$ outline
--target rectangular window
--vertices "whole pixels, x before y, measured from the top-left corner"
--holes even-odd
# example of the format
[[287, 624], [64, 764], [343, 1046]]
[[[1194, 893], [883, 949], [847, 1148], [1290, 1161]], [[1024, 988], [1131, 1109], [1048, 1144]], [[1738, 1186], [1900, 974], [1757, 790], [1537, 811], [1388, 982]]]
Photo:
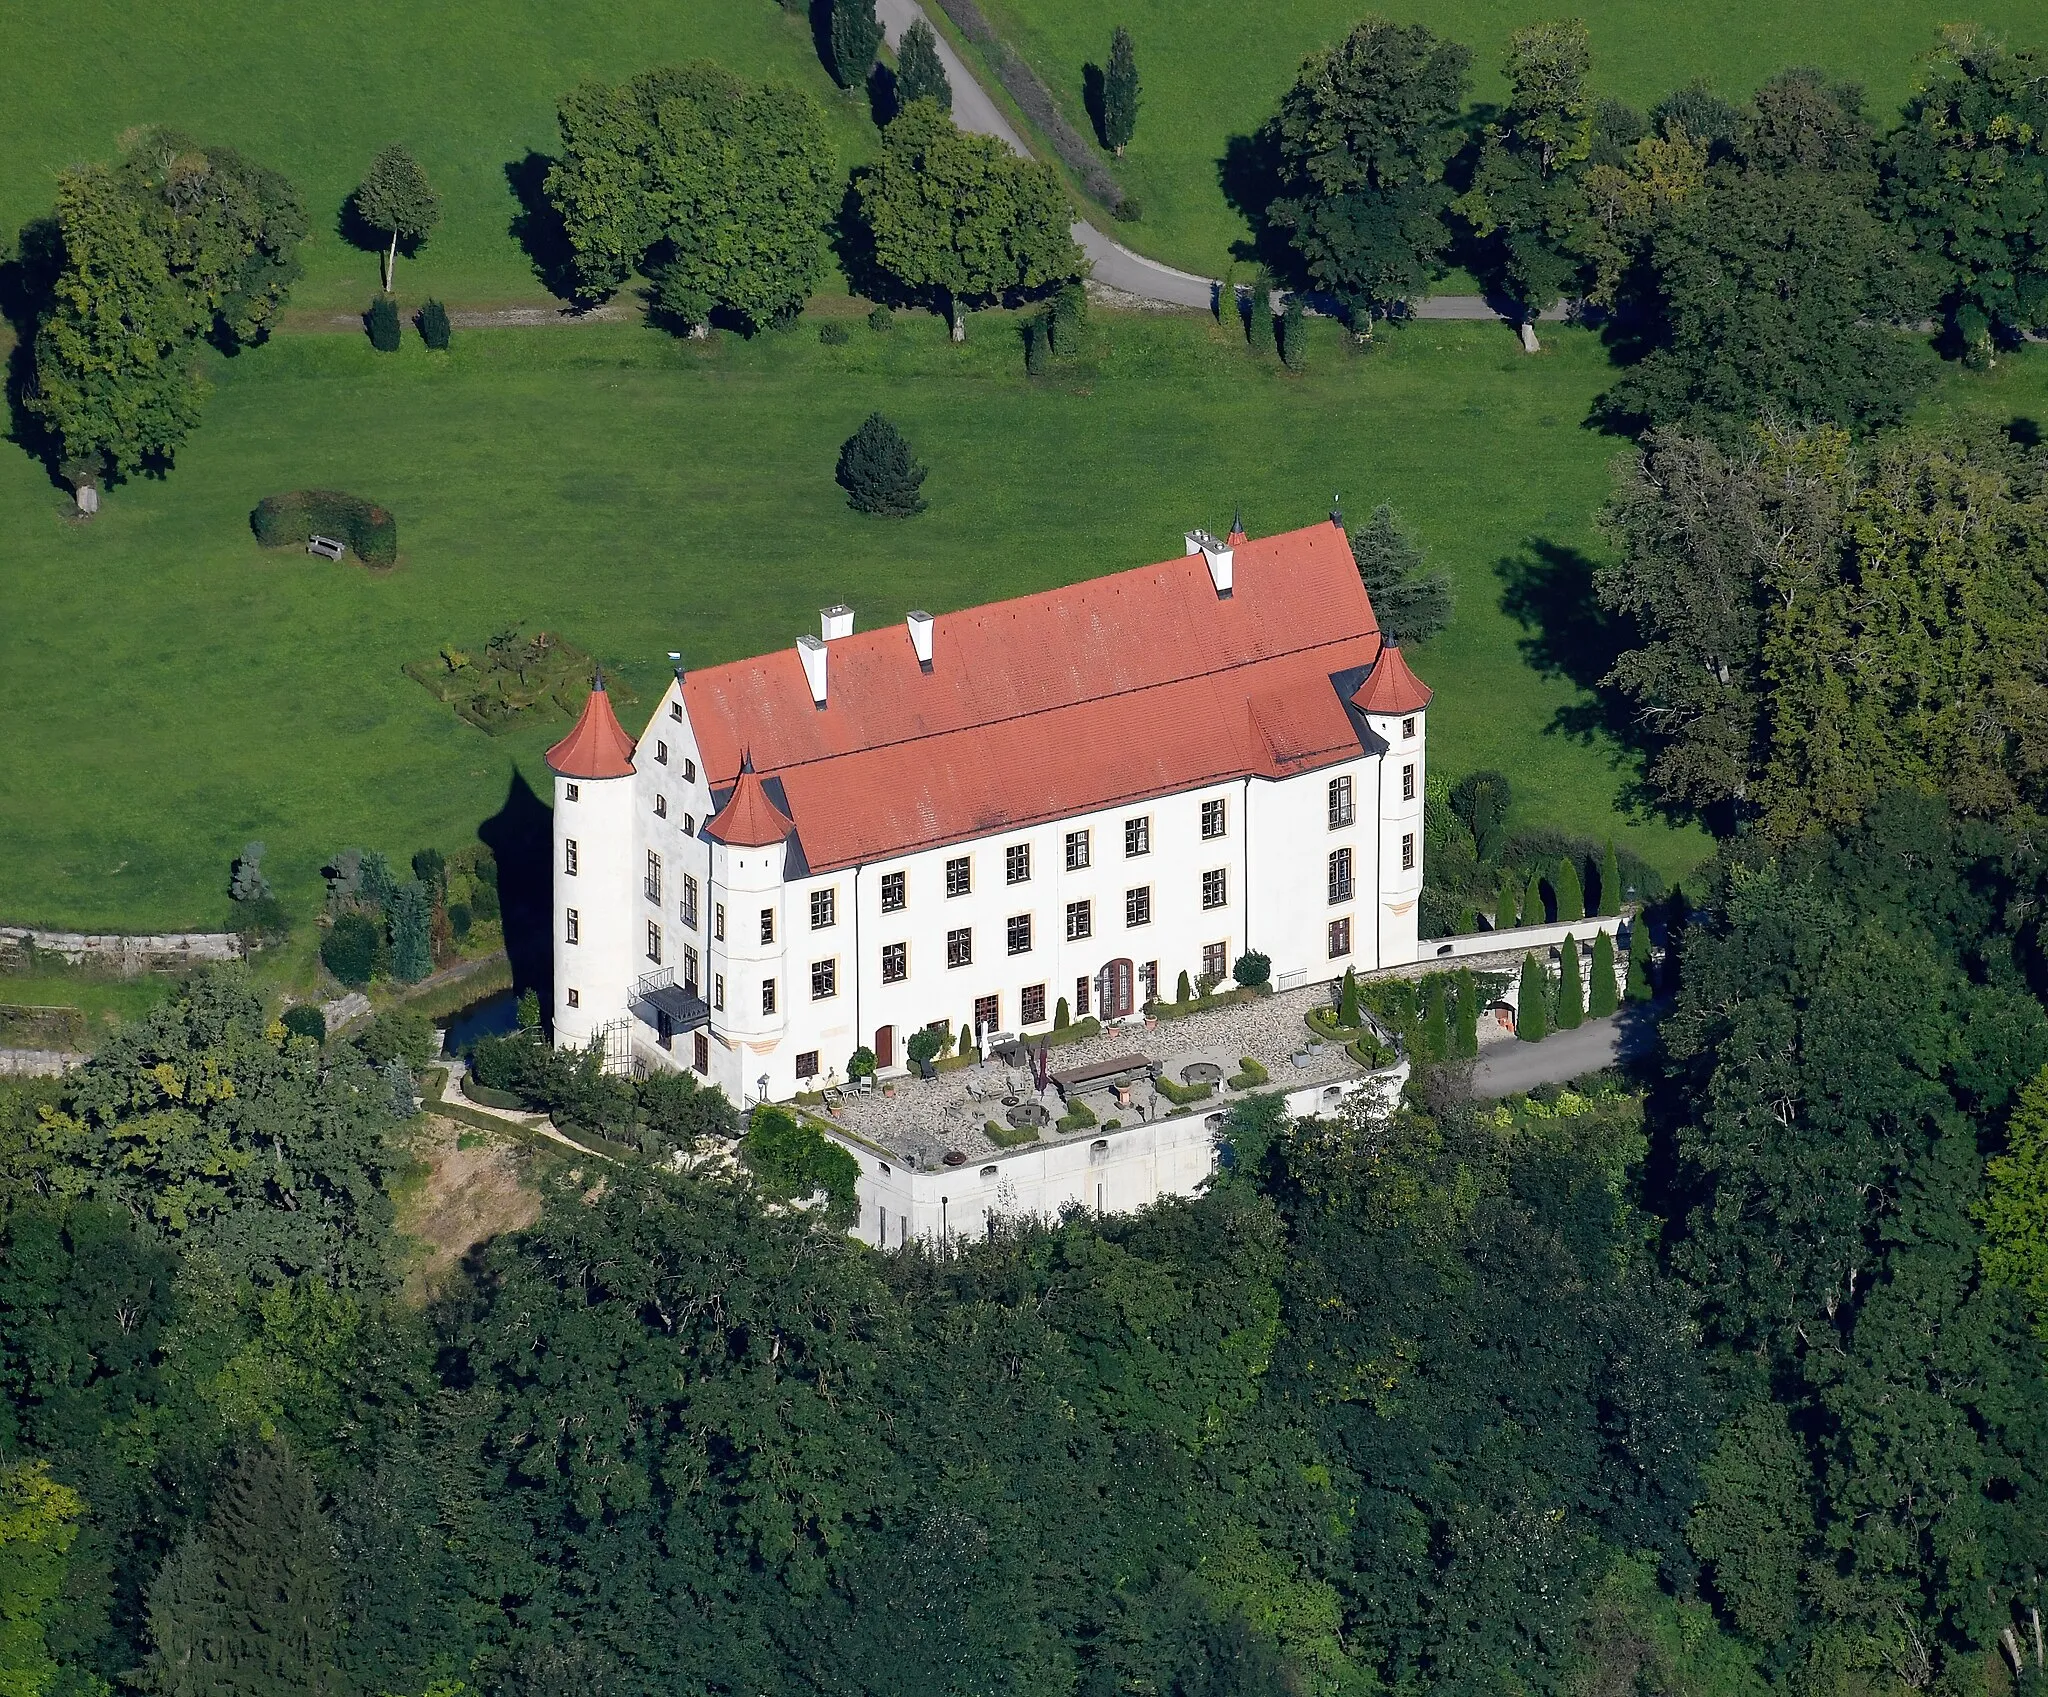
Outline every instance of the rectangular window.
[[1328, 928], [1328, 952], [1331, 959], [1348, 955], [1351, 951], [1351, 920], [1347, 918], [1330, 921]]
[[1076, 981], [1075, 999], [1073, 1012], [1076, 1018], [1087, 1017], [1090, 1011], [1090, 979], [1085, 976], [1079, 976]]
[[1215, 869], [1202, 873], [1202, 904], [1205, 910], [1227, 906], [1227, 869]]
[[1416, 791], [1415, 766], [1411, 762], [1402, 767], [1402, 800], [1414, 800]]
[[658, 922], [650, 921], [647, 924], [647, 947], [646, 952], [648, 960], [656, 964], [660, 963], [662, 956], [662, 931]]
[[1354, 816], [1352, 780], [1348, 775], [1330, 780], [1328, 788], [1328, 826], [1333, 829], [1349, 826], [1353, 823]]
[[569, 944], [577, 944], [580, 940], [580, 922], [578, 910], [574, 908], [565, 909], [565, 941]]
[[836, 889], [828, 888], [810, 892], [810, 916], [811, 928], [815, 930], [832, 927], [836, 922]]
[[960, 928], [947, 931], [947, 960], [949, 969], [972, 965], [972, 928]]
[[1327, 900], [1336, 903], [1350, 900], [1353, 892], [1353, 870], [1352, 851], [1348, 847], [1329, 853], [1327, 869]]
[[1404, 740], [1412, 740], [1416, 733], [1416, 719], [1412, 717], [1406, 717], [1402, 720], [1401, 735]]
[[723, 1011], [725, 1007], [725, 979], [723, 974], [715, 974], [713, 980], [713, 1008], [717, 1011]]
[[1009, 845], [1006, 849], [1006, 882], [1012, 885], [1029, 881], [1031, 876], [1031, 849], [1029, 843]]
[[686, 990], [695, 993], [700, 980], [698, 951], [693, 946], [685, 945], [683, 949], [683, 983]]
[[820, 1071], [819, 1060], [819, 1051], [802, 1051], [797, 1054], [795, 1062], [795, 1070], [798, 1080], [808, 1080], [816, 1077]]
[[776, 1014], [776, 980], [770, 978], [763, 981], [761, 989], [761, 1010], [764, 1016]]
[[1066, 904], [1066, 934], [1069, 942], [1092, 937], [1092, 902], [1085, 900]]
[[1125, 853], [1127, 858], [1143, 856], [1150, 852], [1149, 816], [1141, 816], [1125, 820], [1124, 825]]
[[822, 1000], [836, 997], [836, 957], [811, 963], [811, 991], [813, 1000]]
[[1156, 1001], [1158, 997], [1158, 979], [1159, 969], [1157, 961], [1147, 961], [1140, 966], [1138, 972], [1144, 1001]]
[[948, 898], [964, 896], [971, 892], [971, 867], [970, 856], [948, 859], [945, 870], [946, 894]]
[[717, 902], [714, 906], [714, 936], [716, 940], [723, 941], [726, 936], [725, 911], [725, 904]]
[[1090, 853], [1090, 832], [1086, 829], [1065, 833], [1065, 858], [1067, 871], [1085, 870], [1091, 864]]
[[974, 1019], [977, 1036], [996, 1031], [1000, 1024], [998, 996], [991, 995], [977, 998], [974, 1005]]
[[1203, 802], [1201, 814], [1201, 833], [1204, 840], [1224, 837], [1227, 827], [1226, 803], [1222, 798]]
[[694, 1070], [701, 1076], [708, 1076], [709, 1064], [709, 1045], [707, 1036], [700, 1032], [694, 1038]]
[[662, 865], [660, 855], [650, 850], [647, 857], [644, 891], [647, 899], [658, 904], [661, 900], [662, 878]]
[[564, 845], [564, 871], [567, 876], [578, 876], [579, 860], [578, 842], [574, 839], [566, 839]]
[[1228, 946], [1223, 942], [1204, 945], [1202, 952], [1202, 976], [1218, 982], [1228, 975]]
[[696, 822], [692, 814], [686, 812], [683, 816], [682, 830], [684, 835], [694, 837], [696, 833]]
[[1013, 956], [1029, 953], [1032, 947], [1032, 918], [1029, 914], [1012, 916], [1006, 922], [1007, 943], [1008, 953]]
[[1020, 1023], [1027, 1026], [1044, 1022], [1046, 1017], [1045, 1004], [1045, 985], [1025, 986], [1020, 995]]
[[668, 746], [665, 741], [658, 741], [656, 758], [659, 763], [667, 763], [669, 757]]
[[775, 910], [771, 908], [762, 908], [759, 917], [759, 940], [762, 945], [772, 945], [775, 940]]
[[656, 817], [661, 818], [666, 818], [668, 809], [665, 795], [657, 794], [654, 799], [653, 810]]
[[1404, 833], [1401, 839], [1401, 865], [1403, 870], [1413, 870], [1415, 866], [1415, 837], [1413, 833]]
[[576, 988], [570, 988], [567, 992], [567, 1005], [571, 1007], [580, 1007], [580, 990]]
[[696, 776], [696, 770], [693, 760], [686, 758], [683, 764], [683, 774], [686, 782], [694, 783]]
[[907, 943], [898, 942], [883, 946], [881, 957], [882, 979], [884, 983], [898, 983], [907, 979]]
[[577, 783], [567, 783], [565, 787], [564, 795], [567, 802], [573, 803], [578, 801], [580, 796], [580, 789]]
[[1127, 890], [1125, 898], [1126, 927], [1135, 927], [1149, 924], [1151, 919], [1150, 886], [1141, 886]]
[[683, 710], [680, 701], [675, 701], [670, 704], [670, 713], [673, 720], [680, 722], [683, 718]]
[[906, 906], [906, 875], [899, 871], [884, 874], [881, 880], [881, 911], [885, 913], [901, 911]]
[[698, 925], [699, 885], [696, 876], [685, 874], [682, 880], [682, 890], [680, 908], [681, 921], [688, 929], [696, 930]]

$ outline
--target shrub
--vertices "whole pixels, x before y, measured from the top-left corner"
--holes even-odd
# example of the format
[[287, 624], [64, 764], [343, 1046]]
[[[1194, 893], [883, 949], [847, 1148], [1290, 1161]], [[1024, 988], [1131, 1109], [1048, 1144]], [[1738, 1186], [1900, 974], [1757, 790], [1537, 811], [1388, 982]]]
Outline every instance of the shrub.
[[1431, 1061], [1441, 1061], [1449, 1057], [1449, 1010], [1447, 1004], [1447, 984], [1445, 976], [1433, 975], [1426, 980], [1424, 992], [1424, 1013], [1421, 1045], [1425, 1058]]
[[1617, 917], [1621, 910], [1623, 883], [1619, 868], [1614, 841], [1611, 837], [1607, 842], [1600, 872], [1598, 896], [1598, 914], [1603, 917]]
[[1520, 924], [1526, 926], [1544, 924], [1548, 916], [1543, 898], [1541, 876], [1533, 869], [1528, 875], [1522, 901]]
[[946, 1045], [946, 1035], [938, 1030], [927, 1026], [910, 1035], [905, 1051], [913, 1064], [922, 1065], [934, 1061]]
[[776, 1200], [802, 1201], [823, 1190], [829, 1199], [825, 1218], [833, 1225], [850, 1225], [858, 1212], [855, 1189], [860, 1169], [852, 1156], [822, 1135], [815, 1127], [778, 1108], [764, 1104], [753, 1111], [742, 1146], [742, 1157], [767, 1195]]
[[1063, 1031], [1072, 1025], [1069, 1004], [1066, 998], [1060, 997], [1056, 1003], [1054, 1025], [1055, 1031]]
[[847, 1063], [846, 1072], [849, 1079], [857, 1080], [874, 1076], [877, 1070], [877, 1058], [873, 1050], [865, 1046], [855, 1048]]
[[1030, 376], [1043, 375], [1047, 368], [1050, 337], [1049, 322], [1034, 318], [1026, 322], [1023, 327], [1026, 373]]
[[1248, 951], [1238, 957], [1233, 967], [1233, 977], [1239, 985], [1249, 989], [1255, 989], [1266, 984], [1270, 980], [1271, 966], [1270, 958], [1261, 952]]
[[1241, 1091], [1255, 1089], [1270, 1081], [1270, 1072], [1252, 1056], [1243, 1056], [1240, 1062], [1240, 1071], [1227, 1081], [1231, 1089]]
[[1520, 970], [1517, 1000], [1517, 1035], [1522, 1041], [1534, 1042], [1542, 1040], [1547, 1034], [1546, 994], [1548, 989], [1546, 976], [1533, 953], [1526, 954]]
[[446, 910], [451, 932], [457, 941], [461, 941], [467, 938], [472, 928], [474, 916], [470, 907], [462, 903], [454, 903]]
[[534, 1049], [531, 1037], [516, 1033], [499, 1036], [487, 1035], [475, 1040], [469, 1053], [469, 1072], [479, 1086], [498, 1091], [517, 1091], [524, 1085]]
[[521, 993], [516, 1004], [516, 1020], [518, 1029], [522, 1032], [538, 1032], [541, 1024], [541, 1013], [537, 991], [529, 987]]
[[884, 304], [876, 304], [867, 316], [867, 322], [871, 331], [878, 333], [887, 333], [894, 329], [894, 316], [891, 308]]
[[446, 888], [446, 859], [439, 850], [430, 847], [417, 851], [410, 860], [414, 877], [434, 889], [441, 890]]
[[1578, 946], [1574, 936], [1568, 932], [1561, 948], [1560, 973], [1557, 989], [1556, 1026], [1560, 1030], [1577, 1028], [1583, 1021], [1584, 1007]]
[[1478, 1027], [1479, 993], [1477, 984], [1469, 970], [1461, 969], [1455, 975], [1455, 999], [1456, 1009], [1453, 1034], [1453, 1055], [1460, 1059], [1476, 1057], [1478, 1051]]
[[421, 338], [427, 348], [439, 351], [448, 350], [452, 341], [452, 325], [444, 305], [436, 299], [425, 302], [416, 316], [415, 323]]
[[316, 533], [345, 541], [366, 566], [389, 567], [397, 558], [397, 528], [392, 514], [374, 503], [337, 491], [303, 490], [265, 498], [251, 514], [251, 525], [259, 544], [266, 547], [303, 546]]
[[1588, 1014], [1595, 1018], [1611, 1015], [1617, 1010], [1617, 998], [1613, 941], [1610, 933], [1604, 930], [1597, 933], [1592, 948], [1588, 1004]]
[[1359, 987], [1354, 970], [1347, 967], [1342, 981], [1338, 1009], [1338, 1025], [1346, 1029], [1357, 1029], [1361, 1022]]
[[974, 1033], [970, 1025], [964, 1023], [960, 1030], [958, 1042], [958, 1053], [963, 1056], [968, 1055], [974, 1051], [975, 1045]]
[[1193, 992], [1188, 973], [1183, 969], [1178, 975], [1175, 999], [1177, 1003], [1185, 1004], [1193, 999]]
[[228, 929], [250, 943], [281, 939], [289, 934], [290, 919], [282, 903], [272, 896], [267, 895], [256, 899], [236, 903], [229, 916]]
[[375, 923], [364, 913], [350, 911], [338, 916], [319, 950], [323, 963], [336, 979], [352, 988], [361, 989], [369, 983], [375, 969], [381, 936]]
[[844, 325], [835, 321], [828, 321], [819, 328], [819, 341], [825, 346], [844, 346], [850, 341], [850, 333]]
[[1213, 1093], [1210, 1084], [1182, 1085], [1163, 1075], [1153, 1081], [1155, 1090], [1177, 1106], [1188, 1106], [1209, 1099]]
[[1097, 1117], [1082, 1098], [1077, 1096], [1068, 1106], [1068, 1110], [1056, 1123], [1059, 1129], [1067, 1133], [1095, 1126], [1098, 1122]]
[[375, 298], [363, 318], [370, 342], [377, 351], [387, 353], [398, 352], [401, 344], [400, 318], [396, 304], [389, 296], [381, 295]]
[[1284, 363], [1289, 369], [1298, 370], [1305, 365], [1307, 353], [1305, 310], [1299, 295], [1291, 293], [1288, 297], [1279, 328], [1278, 348]]
[[1112, 217], [1121, 222], [1138, 222], [1142, 216], [1142, 206], [1138, 197], [1126, 194], [1119, 197], [1111, 208]]
[[636, 1106], [649, 1128], [671, 1143], [686, 1146], [705, 1136], [729, 1139], [738, 1133], [737, 1115], [726, 1095], [715, 1086], [701, 1085], [689, 1073], [664, 1071], [651, 1074], [636, 1085]]
[[1630, 922], [1629, 948], [1625, 992], [1625, 999], [1633, 1003], [1651, 1000], [1654, 993], [1652, 955], [1647, 925], [1640, 914]]
[[326, 1024], [324, 1012], [318, 1005], [302, 1003], [285, 1008], [282, 1017], [282, 1023], [288, 1032], [324, 1043], [326, 1035]]
[[1251, 291], [1249, 337], [1254, 351], [1262, 354], [1272, 350], [1274, 345], [1274, 324], [1270, 297], [1272, 286], [1271, 279], [1262, 273], [1254, 279]]
[[434, 1058], [438, 1045], [434, 1026], [424, 1013], [398, 1008], [385, 1010], [376, 1015], [357, 1041], [365, 1057], [380, 1070], [396, 1059], [415, 1071], [424, 1067]]
[[893, 423], [876, 411], [842, 444], [835, 475], [854, 510], [883, 516], [908, 517], [924, 512], [926, 505], [919, 492], [927, 471], [912, 458], [908, 443]]
[[274, 892], [260, 867], [266, 846], [258, 840], [246, 844], [231, 868], [230, 898], [239, 904], [270, 898]]
[[1064, 285], [1053, 298], [1048, 319], [1053, 351], [1063, 357], [1071, 357], [1079, 352], [1086, 323], [1086, 295], [1084, 286], [1077, 281]]

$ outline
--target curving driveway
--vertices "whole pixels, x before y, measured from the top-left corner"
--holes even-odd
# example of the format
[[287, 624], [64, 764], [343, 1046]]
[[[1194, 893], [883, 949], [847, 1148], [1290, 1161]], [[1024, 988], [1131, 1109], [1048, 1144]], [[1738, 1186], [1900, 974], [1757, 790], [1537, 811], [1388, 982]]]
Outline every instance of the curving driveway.
[[[1072, 227], [1072, 238], [1092, 262], [1093, 280], [1138, 298], [1173, 306], [1208, 311], [1214, 308], [1220, 280], [1181, 271], [1131, 251], [1088, 222], [1076, 221]], [[952, 116], [961, 130], [998, 137], [1019, 154], [1029, 158], [1030, 152], [1000, 107], [957, 54], [946, 34], [934, 28], [940, 57], [953, 92]], [[1503, 317], [1481, 296], [1441, 295], [1416, 303], [1413, 315], [1425, 319], [1499, 320]], [[930, 22], [917, 0], [877, 0], [876, 9], [891, 50], [898, 49], [902, 32], [918, 21]], [[1563, 319], [1565, 310], [1561, 306], [1543, 316], [1547, 319]]]

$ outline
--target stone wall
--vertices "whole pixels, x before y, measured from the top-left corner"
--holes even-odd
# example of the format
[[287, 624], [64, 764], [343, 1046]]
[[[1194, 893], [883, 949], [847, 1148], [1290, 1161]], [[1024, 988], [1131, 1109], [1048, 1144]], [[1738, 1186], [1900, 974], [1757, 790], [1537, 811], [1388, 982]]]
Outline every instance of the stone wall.
[[96, 934], [41, 930], [17, 926], [0, 926], [0, 951], [29, 947], [61, 955], [68, 964], [100, 963], [113, 965], [127, 975], [203, 962], [239, 959], [244, 954], [242, 939], [234, 933]]

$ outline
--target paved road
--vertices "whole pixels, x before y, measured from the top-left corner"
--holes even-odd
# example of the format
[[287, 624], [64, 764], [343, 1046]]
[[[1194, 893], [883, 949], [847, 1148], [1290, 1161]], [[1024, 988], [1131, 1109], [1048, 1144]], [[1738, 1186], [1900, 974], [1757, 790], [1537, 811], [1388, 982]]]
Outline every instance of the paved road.
[[[1142, 299], [1185, 308], [1213, 311], [1219, 280], [1181, 271], [1131, 251], [1089, 223], [1077, 220], [1071, 228], [1074, 241], [1091, 260], [1094, 281]], [[961, 130], [996, 136], [1026, 158], [1031, 154], [999, 106], [957, 54], [945, 34], [936, 30], [939, 54], [953, 92], [953, 118]], [[1500, 320], [1501, 314], [1481, 296], [1443, 295], [1416, 304], [1415, 317], [1438, 320]], [[902, 32], [918, 20], [929, 21], [917, 0], [877, 0], [877, 13], [892, 51], [899, 46]], [[1549, 319], [1563, 319], [1562, 306], [1543, 316]]]
[[1542, 1083], [1560, 1083], [1614, 1064], [1619, 1059], [1642, 1054], [1655, 1044], [1655, 1019], [1643, 1009], [1632, 1008], [1612, 1017], [1588, 1020], [1574, 1030], [1557, 1032], [1537, 1044], [1509, 1041], [1487, 1045], [1474, 1067], [1472, 1092], [1479, 1097], [1497, 1097], [1528, 1090]]

